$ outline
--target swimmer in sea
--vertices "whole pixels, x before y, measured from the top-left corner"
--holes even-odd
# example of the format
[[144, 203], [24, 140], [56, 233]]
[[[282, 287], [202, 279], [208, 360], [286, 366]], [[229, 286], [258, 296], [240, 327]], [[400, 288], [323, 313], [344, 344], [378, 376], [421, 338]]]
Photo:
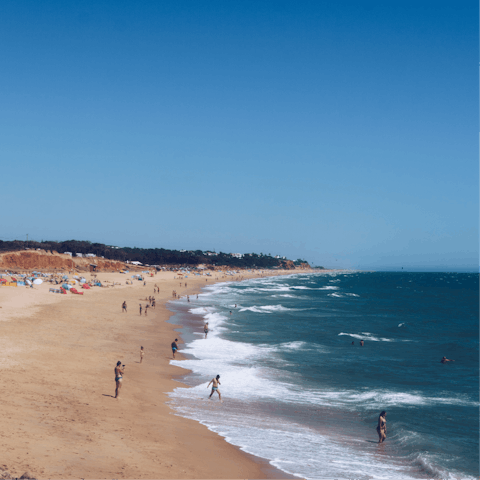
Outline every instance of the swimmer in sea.
[[364, 346], [364, 342], [362, 339], [360, 342], [360, 346]]
[[142, 363], [145, 351], [143, 346], [141, 346], [140, 353], [140, 363]]
[[118, 361], [115, 368], [115, 381], [116, 383], [115, 398], [119, 398], [119, 392], [122, 386], [123, 375], [125, 367], [123, 364], [121, 369], [120, 367], [121, 365], [121, 361]]
[[208, 326], [208, 322], [206, 322], [206, 324], [204, 326], [205, 340], [207, 337], [207, 335], [209, 330]]
[[454, 362], [455, 360], [448, 359], [444, 356], [441, 360], [440, 362], [443, 364], [447, 363], [448, 362]]
[[218, 388], [218, 385], [220, 385], [220, 380], [219, 382], [220, 375], [217, 375], [215, 379], [214, 377], [210, 382], [207, 387], [207, 389], [209, 388], [210, 384], [213, 384], [211, 393], [209, 397], [209, 399], [211, 398], [214, 392], [217, 392], [219, 396], [219, 400], [222, 401], [221, 398], [221, 394]]
[[379, 436], [379, 442], [377, 443], [383, 443], [383, 442], [386, 438], [387, 431], [386, 422], [386, 411], [382, 411], [379, 416], [378, 420], [378, 424], [376, 428], [377, 432]]

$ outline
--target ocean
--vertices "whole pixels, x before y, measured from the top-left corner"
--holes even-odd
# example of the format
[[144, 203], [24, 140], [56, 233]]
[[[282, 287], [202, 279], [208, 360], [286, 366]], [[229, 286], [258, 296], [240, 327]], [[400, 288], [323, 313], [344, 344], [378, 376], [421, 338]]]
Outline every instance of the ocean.
[[[169, 321], [182, 326], [181, 334], [186, 343], [180, 347], [188, 359], [171, 362], [190, 370], [170, 395], [170, 401], [177, 414], [200, 422], [246, 452], [262, 457], [283, 471], [306, 479], [475, 479], [479, 473], [479, 275], [463, 273], [411, 273], [337, 271], [311, 274], [300, 274], [217, 284], [204, 288], [200, 295], [168, 303], [174, 314]], [[376, 428], [379, 412], [387, 410], [387, 440], [379, 445]], [[215, 394], [209, 401], [208, 381], [219, 374], [223, 404]], [[209, 321], [210, 331], [206, 340], [203, 333], [204, 322]], [[456, 362], [439, 363], [443, 355]]]

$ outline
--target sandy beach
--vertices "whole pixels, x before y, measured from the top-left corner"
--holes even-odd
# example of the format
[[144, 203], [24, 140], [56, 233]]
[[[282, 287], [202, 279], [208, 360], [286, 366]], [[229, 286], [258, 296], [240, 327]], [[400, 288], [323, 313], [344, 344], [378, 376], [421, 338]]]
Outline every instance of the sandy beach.
[[[160, 272], [146, 279], [146, 285], [136, 279], [132, 285], [124, 285], [130, 275], [100, 272], [96, 276], [103, 281], [122, 283], [113, 287], [93, 287], [82, 295], [49, 293], [50, 284], [44, 283], [33, 287], [0, 287], [1, 368], [0, 385], [3, 421], [0, 437], [0, 478], [27, 476], [43, 478], [290, 478], [264, 461], [241, 451], [197, 422], [176, 416], [169, 406], [167, 392], [182, 385], [173, 379], [186, 372], [169, 364], [172, 357], [170, 345], [175, 338], [179, 338], [180, 353], [176, 358], [181, 358], [182, 340], [174, 330], [175, 326], [166, 322], [172, 313], [166, 307], [174, 289], [180, 296], [195, 295], [204, 285], [230, 280], [234, 277], [190, 277], [185, 280], [177, 279], [174, 272]], [[121, 396], [115, 400], [114, 366], [118, 360], [126, 365]], [[149, 295], [156, 297], [156, 309], [150, 308], [147, 316], [139, 314], [139, 302], [144, 306]], [[140, 364], [140, 345], [145, 348], [144, 361]], [[243, 278], [258, 277], [257, 273], [243, 273]], [[122, 302], [127, 301], [127, 313], [122, 312]], [[155, 283], [161, 290], [154, 294]], [[294, 272], [278, 272], [274, 275]]]

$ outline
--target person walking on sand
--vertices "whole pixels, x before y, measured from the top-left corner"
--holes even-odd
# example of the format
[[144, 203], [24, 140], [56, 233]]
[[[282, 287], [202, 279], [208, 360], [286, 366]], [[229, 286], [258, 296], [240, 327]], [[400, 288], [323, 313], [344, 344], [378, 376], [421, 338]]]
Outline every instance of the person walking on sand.
[[120, 365], [121, 367], [121, 361], [118, 361], [115, 368], [115, 381], [116, 383], [115, 398], [119, 398], [120, 388], [121, 390], [123, 377], [125, 366], [123, 364], [121, 369]]
[[207, 336], [209, 329], [208, 322], [206, 322], [206, 324], [204, 326], [205, 340], [207, 337]]
[[142, 314], [142, 304], [139, 304], [140, 317]]
[[377, 443], [383, 443], [386, 438], [387, 431], [386, 420], [386, 415], [387, 415], [386, 411], [382, 411], [379, 416], [378, 420], [378, 424], [376, 428], [379, 438], [379, 442]]
[[212, 388], [211, 393], [209, 397], [209, 399], [212, 397], [213, 393], [217, 392], [219, 396], [219, 400], [222, 401], [221, 398], [221, 394], [218, 388], [219, 385], [221, 384], [219, 380], [220, 376], [221, 375], [217, 375], [216, 377], [211, 380], [207, 387], [207, 389], [209, 388], [210, 384], [212, 384]]
[[145, 351], [143, 346], [141, 346], [140, 353], [140, 363], [142, 363]]
[[150, 304], [146, 304], [145, 309], [145, 316], [147, 316], [149, 305]]
[[125, 300], [122, 305], [122, 314], [123, 312], [127, 313], [127, 304]]
[[173, 359], [175, 359], [175, 354], [178, 349], [178, 346], [176, 342], [179, 340], [177, 339], [176, 338], [174, 342], [172, 342], [171, 346], [173, 355]]

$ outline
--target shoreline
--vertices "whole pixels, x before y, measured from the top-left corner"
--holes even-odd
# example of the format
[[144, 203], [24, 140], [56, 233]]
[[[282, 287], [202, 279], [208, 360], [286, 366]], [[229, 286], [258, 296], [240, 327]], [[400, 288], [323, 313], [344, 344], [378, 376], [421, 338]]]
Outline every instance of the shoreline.
[[[33, 289], [22, 287], [0, 287], [0, 324], [3, 352], [0, 362], [2, 369], [0, 383], [5, 422], [0, 438], [0, 446], [3, 451], [0, 474], [7, 473], [18, 478], [26, 472], [34, 478], [294, 478], [275, 468], [266, 460], [244, 452], [198, 422], [178, 416], [173, 408], [168, 405], [167, 393], [180, 385], [174, 378], [184, 374], [185, 369], [171, 365], [170, 337], [179, 326], [167, 323], [173, 313], [167, 308], [172, 288], [178, 290], [174, 272], [163, 272], [147, 279], [147, 288], [142, 283], [89, 290], [83, 296], [48, 293], [49, 284], [43, 284]], [[113, 367], [118, 357], [127, 364], [121, 399], [112, 399], [114, 391]], [[138, 301], [151, 293], [156, 282], [160, 287], [160, 294], [156, 294], [157, 308], [146, 317], [138, 313]], [[182, 295], [200, 293], [205, 277], [188, 277], [188, 288], [181, 291]], [[126, 280], [125, 274], [100, 272], [97, 277], [111, 281]], [[146, 352], [143, 364], [139, 366], [139, 345], [145, 345]], [[128, 314], [123, 314], [120, 308], [123, 298], [128, 302]], [[233, 280], [228, 277], [224, 279], [209, 278], [210, 284]], [[244, 274], [245, 279], [261, 276]]]

